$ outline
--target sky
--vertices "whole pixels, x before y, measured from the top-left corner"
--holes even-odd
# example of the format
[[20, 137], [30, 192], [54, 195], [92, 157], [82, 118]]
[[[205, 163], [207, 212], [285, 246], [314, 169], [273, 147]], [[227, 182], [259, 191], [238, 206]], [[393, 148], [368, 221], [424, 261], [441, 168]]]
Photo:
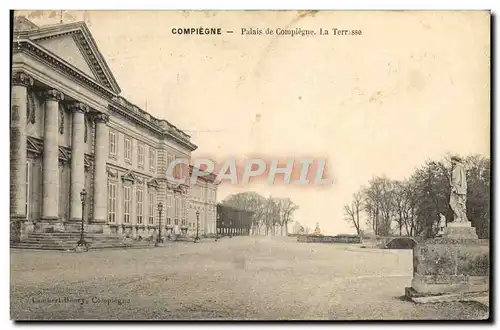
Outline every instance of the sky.
[[[343, 220], [343, 205], [350, 202], [351, 195], [375, 175], [385, 175], [395, 179], [404, 179], [428, 159], [439, 159], [449, 153], [490, 155], [490, 56], [489, 15], [484, 12], [320, 12], [305, 15], [294, 11], [259, 12], [73, 11], [63, 13], [64, 23], [84, 20], [122, 90], [121, 95], [157, 117], [166, 119], [192, 136], [191, 140], [199, 147], [192, 156], [205, 155], [219, 159], [257, 154], [269, 157], [300, 157], [306, 155], [327, 158], [333, 184], [329, 187], [272, 185], [262, 182], [249, 186], [220, 185], [218, 193], [218, 201], [233, 193], [252, 190], [265, 196], [290, 197], [299, 207], [294, 219], [312, 228], [319, 222], [323, 234], [354, 233], [355, 229]], [[298, 37], [241, 34], [241, 28], [266, 29], [351, 29], [362, 30], [361, 36], [331, 36]], [[173, 27], [218, 27], [235, 32], [219, 36], [181, 36], [170, 33]], [[15, 14], [22, 14], [38, 25], [59, 23], [58, 13], [23, 11]]]

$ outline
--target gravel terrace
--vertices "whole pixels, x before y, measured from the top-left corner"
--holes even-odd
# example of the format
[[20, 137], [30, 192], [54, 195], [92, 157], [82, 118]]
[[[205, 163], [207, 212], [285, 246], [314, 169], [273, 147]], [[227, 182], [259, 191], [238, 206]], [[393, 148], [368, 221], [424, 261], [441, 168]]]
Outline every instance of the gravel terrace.
[[487, 310], [477, 302], [430, 304], [416, 304], [403, 300], [405, 286], [410, 286], [412, 275], [412, 250], [364, 250], [355, 245], [297, 243], [296, 239], [280, 237], [235, 237], [221, 239], [218, 243], [208, 239], [198, 244], [184, 242], [170, 243], [161, 248], [93, 251], [86, 253], [16, 250], [11, 250], [11, 318], [18, 320], [39, 320], [100, 319], [143, 320], [147, 319], [182, 320], [374, 320], [444, 319], [479, 319], [485, 317]]

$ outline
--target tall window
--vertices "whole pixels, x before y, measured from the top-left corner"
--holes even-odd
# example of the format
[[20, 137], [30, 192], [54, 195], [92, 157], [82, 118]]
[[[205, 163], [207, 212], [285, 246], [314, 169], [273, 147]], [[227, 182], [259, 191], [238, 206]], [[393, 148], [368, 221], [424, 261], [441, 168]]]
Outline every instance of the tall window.
[[28, 161], [26, 164], [26, 200], [25, 209], [26, 219], [29, 219], [30, 215], [30, 205], [31, 191], [30, 193], [31, 185], [31, 162]]
[[115, 131], [110, 130], [109, 133], [109, 152], [110, 156], [116, 157], [117, 151], [117, 135]]
[[117, 187], [116, 183], [112, 182], [108, 182], [108, 222], [111, 223], [115, 223], [116, 221], [116, 197]]
[[156, 150], [151, 147], [150, 146], [149, 153], [149, 164], [150, 170], [154, 171], [156, 168]]
[[125, 138], [125, 161], [130, 162], [131, 162], [132, 154], [132, 142], [130, 138]]
[[171, 218], [169, 217], [167, 217], [166, 222], [167, 220], [167, 225], [171, 225]]
[[136, 192], [136, 204], [137, 224], [143, 224], [143, 190], [141, 189], [137, 189]]
[[155, 211], [154, 204], [154, 194], [150, 192], [148, 195], [148, 208], [149, 212], [148, 217], [148, 224], [153, 225], [154, 223], [154, 215]]
[[142, 143], [138, 143], [138, 150], [137, 154], [138, 156], [137, 158], [138, 166], [142, 168], [144, 167], [145, 149], [144, 145]]
[[131, 187], [127, 186], [124, 186], [124, 191], [123, 189], [124, 195], [124, 223], [130, 223], [131, 209], [132, 204]]

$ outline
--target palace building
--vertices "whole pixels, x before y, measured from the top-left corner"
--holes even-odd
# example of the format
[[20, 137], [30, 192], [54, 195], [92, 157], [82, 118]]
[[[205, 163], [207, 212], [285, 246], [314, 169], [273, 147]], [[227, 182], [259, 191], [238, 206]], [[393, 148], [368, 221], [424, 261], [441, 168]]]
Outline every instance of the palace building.
[[[197, 148], [188, 135], [164, 119], [156, 118], [120, 96], [120, 88], [84, 22], [38, 26], [23, 17], [16, 17], [14, 24], [12, 67], [11, 127], [11, 149], [10, 153], [11, 173], [11, 240], [19, 240], [33, 232], [73, 232], [78, 230], [83, 215], [86, 231], [133, 238], [156, 236], [161, 217], [162, 228], [187, 232], [196, 230], [197, 221], [195, 213], [199, 211], [199, 229], [201, 234], [215, 233], [217, 187], [212, 177], [200, 178], [196, 185], [176, 184], [168, 180], [166, 175], [168, 164], [176, 159], [190, 159], [191, 153]], [[189, 168], [176, 166], [177, 175], [187, 176]], [[81, 193], [84, 188], [87, 193], [82, 209]]]

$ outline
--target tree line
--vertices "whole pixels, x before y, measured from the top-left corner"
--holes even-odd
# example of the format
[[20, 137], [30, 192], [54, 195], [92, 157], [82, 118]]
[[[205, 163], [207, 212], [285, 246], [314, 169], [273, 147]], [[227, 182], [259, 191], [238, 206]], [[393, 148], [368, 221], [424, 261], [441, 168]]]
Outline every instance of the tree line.
[[[351, 203], [344, 206], [344, 220], [350, 223], [356, 230], [359, 236], [363, 234], [365, 224], [375, 235], [384, 236], [398, 235], [403, 236], [421, 236], [427, 238], [435, 236], [438, 230], [439, 214], [444, 214], [448, 222], [453, 221], [453, 213], [449, 205], [450, 191], [451, 161], [449, 156], [439, 161], [430, 160], [415, 170], [409, 178], [402, 180], [393, 180], [385, 176], [377, 176], [372, 178], [366, 186], [362, 186], [357, 192], [353, 193]], [[462, 158], [465, 166], [468, 187], [467, 196], [467, 216], [476, 230], [480, 238], [489, 238], [490, 210], [490, 199], [491, 163], [489, 158], [477, 154]]]
[[288, 235], [288, 226], [293, 220], [294, 212], [298, 209], [298, 205], [293, 202], [290, 198], [276, 198], [271, 196], [267, 198], [255, 192], [244, 192], [231, 195], [224, 199], [221, 204], [242, 210], [253, 212], [251, 230], [251, 235], [279, 235], [284, 236]]

